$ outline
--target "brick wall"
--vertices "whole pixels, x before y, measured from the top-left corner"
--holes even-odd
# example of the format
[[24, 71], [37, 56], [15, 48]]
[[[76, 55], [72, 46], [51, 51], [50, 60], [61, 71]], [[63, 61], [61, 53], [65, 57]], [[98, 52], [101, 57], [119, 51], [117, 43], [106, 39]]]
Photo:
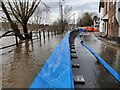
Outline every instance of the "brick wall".
[[116, 8], [116, 4], [112, 5], [114, 4], [111, 2], [109, 2], [110, 7], [109, 5], [108, 16], [108, 24], [109, 22], [108, 27], [108, 38], [112, 39], [116, 39], [118, 36], [118, 27], [119, 29], [118, 23], [116, 19], [116, 14], [115, 16]]

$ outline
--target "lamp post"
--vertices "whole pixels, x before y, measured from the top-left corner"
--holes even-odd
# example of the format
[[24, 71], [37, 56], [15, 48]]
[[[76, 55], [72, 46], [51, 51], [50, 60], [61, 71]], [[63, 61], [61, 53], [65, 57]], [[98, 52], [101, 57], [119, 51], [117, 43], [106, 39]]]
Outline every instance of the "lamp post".
[[76, 14], [74, 12], [74, 30], [76, 27], [76, 17], [75, 16]]
[[[61, 31], [62, 35], [64, 31], [64, 25], [63, 21], [64, 23], [63, 16], [63, 6], [60, 0], [59, 1], [59, 6], [60, 18], [61, 27]], [[65, 0], [61, 0], [63, 1]]]

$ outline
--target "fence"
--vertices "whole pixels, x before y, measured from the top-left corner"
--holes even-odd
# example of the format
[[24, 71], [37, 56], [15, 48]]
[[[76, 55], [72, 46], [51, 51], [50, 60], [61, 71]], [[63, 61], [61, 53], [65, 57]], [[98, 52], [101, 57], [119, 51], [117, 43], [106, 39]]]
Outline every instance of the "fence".
[[[45, 43], [45, 38], [47, 36], [49, 37], [50, 36], [50, 31], [46, 32], [44, 31], [31, 32], [29, 34], [30, 35], [31, 44], [33, 44], [33, 40], [38, 39], [39, 38], [41, 43], [42, 36], [43, 36], [43, 38]], [[19, 44], [18, 35], [17, 33], [14, 33], [10, 35], [7, 35], [9, 33], [13, 32], [13, 31], [9, 31], [4, 34], [2, 36], [0, 36], [0, 39], [4, 37], [15, 36], [15, 44], [7, 45], [6, 46], [0, 48], [0, 49], [5, 49], [5, 48], [11, 47], [16, 45], [16, 47], [18, 47], [18, 44]], [[56, 31], [51, 31], [51, 35], [56, 35], [57, 33]], [[41, 32], [43, 32], [43, 35], [41, 35]], [[23, 33], [22, 35], [25, 35], [26, 33]], [[33, 37], [37, 37], [37, 38], [33, 39]], [[35, 36], [34, 34], [36, 34]], [[45, 34], [47, 34], [45, 35]], [[28, 33], [27, 34], [28, 34]]]

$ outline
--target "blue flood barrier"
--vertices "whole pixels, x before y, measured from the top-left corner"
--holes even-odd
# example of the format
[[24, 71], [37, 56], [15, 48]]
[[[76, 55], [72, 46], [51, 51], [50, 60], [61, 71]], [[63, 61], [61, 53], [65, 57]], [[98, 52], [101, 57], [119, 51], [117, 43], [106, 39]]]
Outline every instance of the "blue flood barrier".
[[80, 27], [79, 32], [84, 32], [85, 31], [82, 27], [81, 29]]
[[111, 67], [109, 66], [111, 65], [109, 65], [96, 53], [89, 47], [82, 41], [81, 40], [81, 44], [91, 52], [102, 64], [110, 73], [120, 84], [120, 74], [119, 74]]
[[68, 33], [63, 39], [53, 52], [46, 62], [42, 69], [41, 70], [38, 74], [34, 81], [32, 83], [30, 87], [30, 89], [33, 88], [74, 88], [73, 76], [72, 71], [71, 61], [70, 54], [69, 39], [69, 37], [70, 33]]

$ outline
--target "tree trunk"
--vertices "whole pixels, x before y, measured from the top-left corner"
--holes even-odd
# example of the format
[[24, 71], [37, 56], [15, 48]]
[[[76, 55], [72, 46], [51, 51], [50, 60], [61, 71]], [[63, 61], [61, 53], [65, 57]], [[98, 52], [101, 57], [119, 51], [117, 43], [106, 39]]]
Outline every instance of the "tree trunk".
[[10, 23], [11, 26], [14, 32], [18, 34], [17, 35], [20, 40], [24, 40], [25, 39], [22, 35], [21, 33], [20, 35], [20, 32], [16, 24], [17, 23]]
[[28, 24], [24, 24], [22, 25], [24, 33], [26, 39], [30, 39], [30, 36], [28, 32], [27, 25]]
[[5, 13], [7, 18], [9, 22], [11, 27], [15, 33], [17, 33], [18, 36], [20, 40], [24, 40], [25, 38], [21, 35], [19, 30], [16, 24], [16, 23], [13, 22], [5, 6], [3, 2], [1, 2], [2, 8], [4, 12]]

